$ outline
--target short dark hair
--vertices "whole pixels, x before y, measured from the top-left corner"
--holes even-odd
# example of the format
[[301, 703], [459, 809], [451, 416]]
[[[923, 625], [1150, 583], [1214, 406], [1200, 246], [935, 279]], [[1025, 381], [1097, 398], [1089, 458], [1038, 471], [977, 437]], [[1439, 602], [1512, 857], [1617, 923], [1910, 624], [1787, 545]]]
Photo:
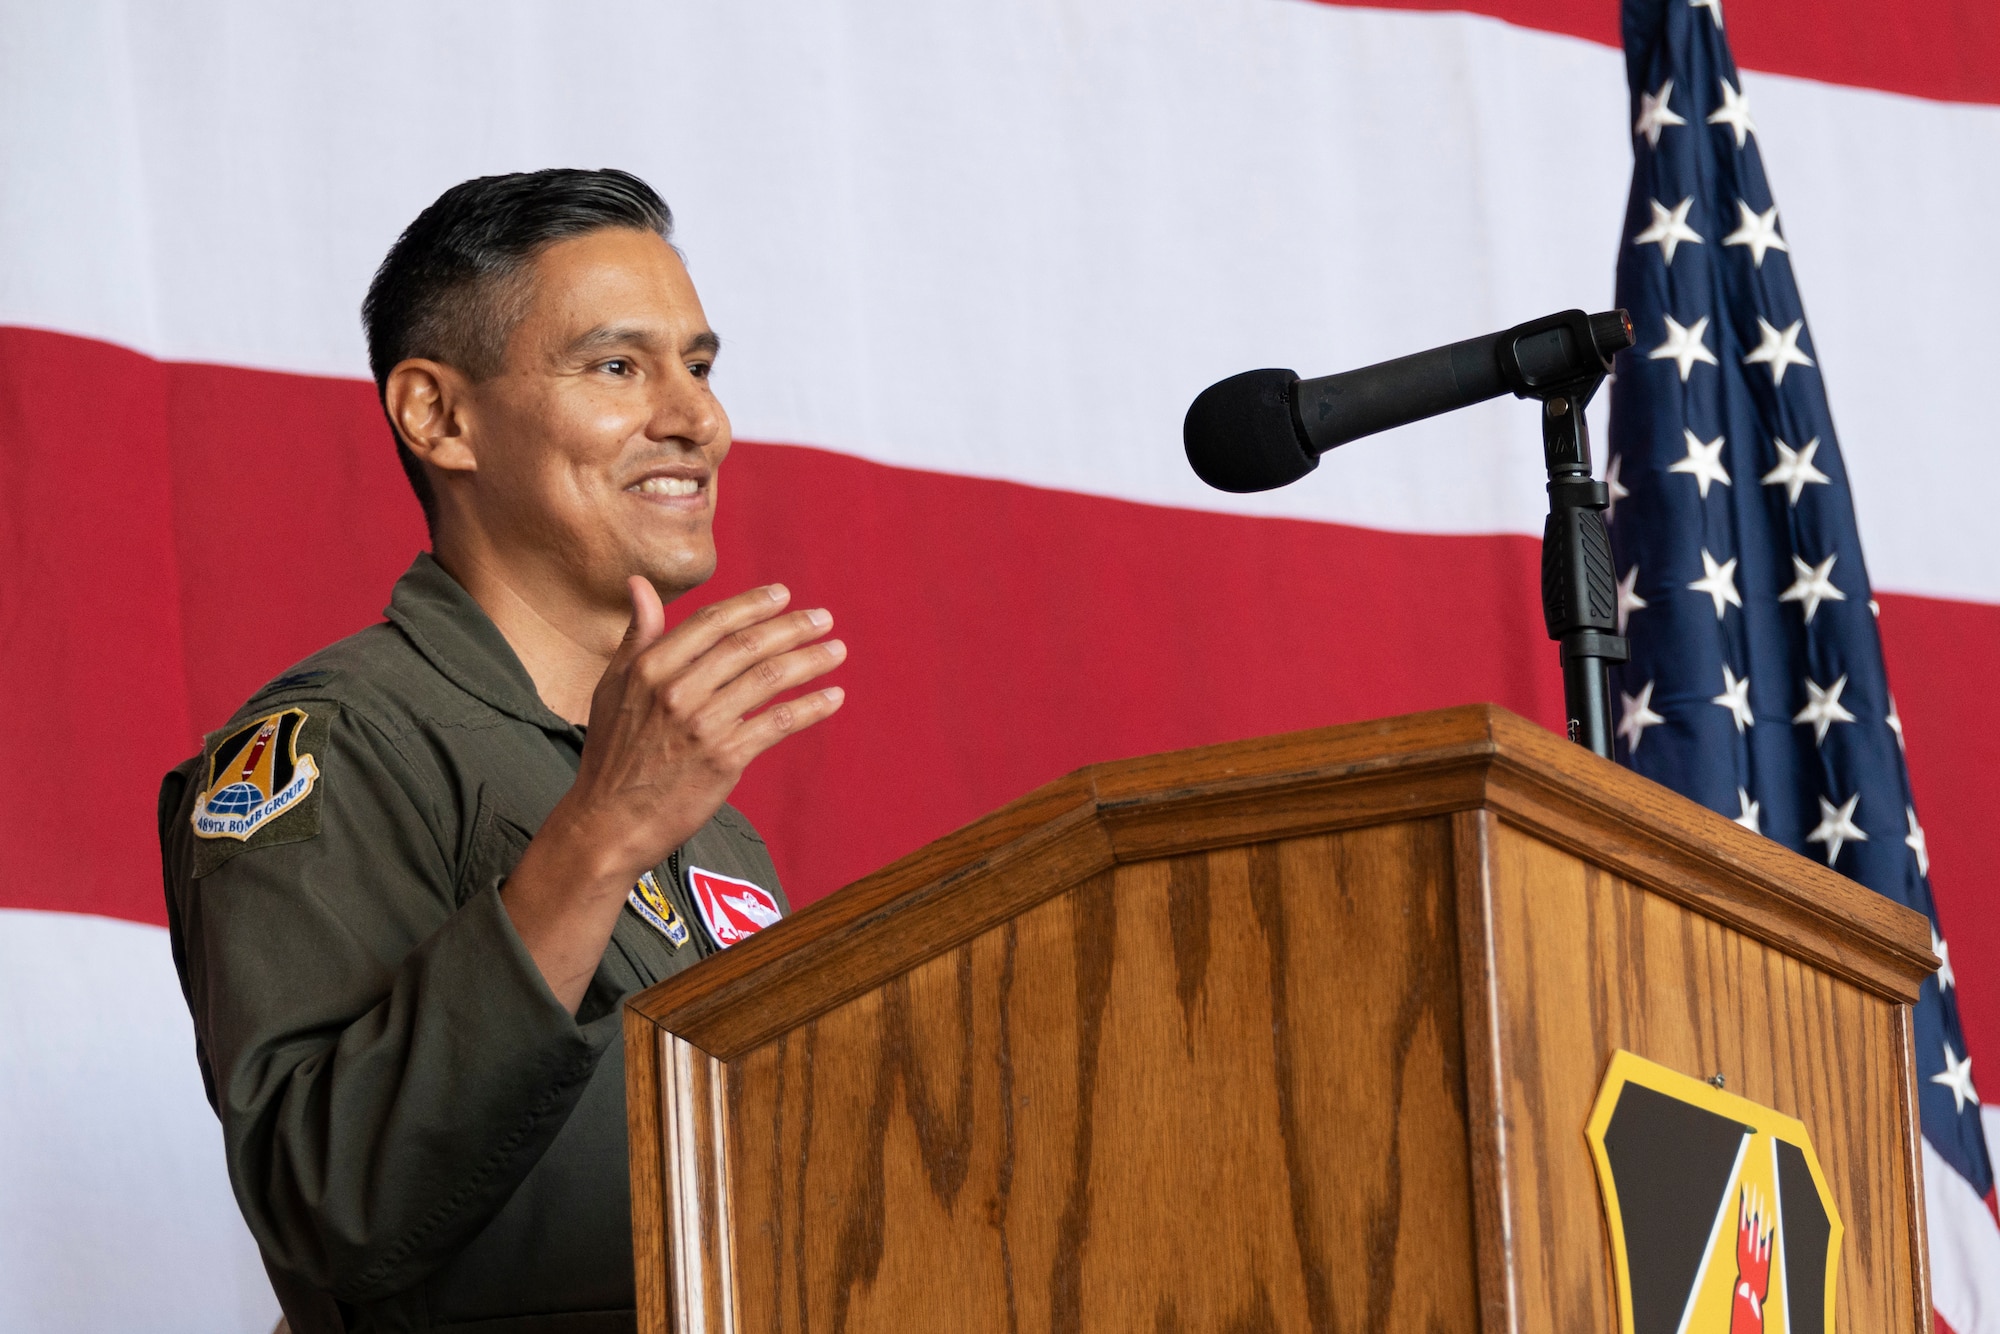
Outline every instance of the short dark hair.
[[[509, 335], [525, 312], [529, 289], [520, 279], [534, 256], [551, 244], [608, 228], [645, 230], [670, 241], [673, 222], [669, 207], [646, 182], [621, 170], [551, 169], [476, 178], [451, 187], [417, 216], [391, 248], [372, 279], [362, 306], [371, 369], [386, 416], [386, 378], [398, 363], [416, 356], [450, 364], [478, 381], [498, 371]], [[390, 419], [400, 462], [432, 528], [437, 506], [429, 478]]]

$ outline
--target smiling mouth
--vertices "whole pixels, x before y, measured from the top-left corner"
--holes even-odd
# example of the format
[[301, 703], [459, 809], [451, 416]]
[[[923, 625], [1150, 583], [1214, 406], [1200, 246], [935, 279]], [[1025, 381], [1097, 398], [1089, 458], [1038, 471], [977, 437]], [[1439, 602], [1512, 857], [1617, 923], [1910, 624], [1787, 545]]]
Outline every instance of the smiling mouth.
[[705, 483], [703, 479], [681, 476], [660, 476], [656, 475], [644, 479], [626, 488], [628, 492], [650, 498], [682, 499], [695, 497], [703, 491]]

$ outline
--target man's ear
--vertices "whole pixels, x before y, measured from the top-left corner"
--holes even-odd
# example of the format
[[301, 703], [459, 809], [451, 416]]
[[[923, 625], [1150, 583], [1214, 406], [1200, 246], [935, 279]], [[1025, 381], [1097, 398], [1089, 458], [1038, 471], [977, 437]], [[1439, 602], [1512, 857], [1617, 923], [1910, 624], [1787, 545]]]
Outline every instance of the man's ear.
[[443, 472], [476, 472], [477, 460], [470, 427], [470, 380], [458, 369], [430, 359], [412, 358], [399, 363], [390, 372], [385, 385], [385, 404], [390, 418], [407, 447], [422, 462]]

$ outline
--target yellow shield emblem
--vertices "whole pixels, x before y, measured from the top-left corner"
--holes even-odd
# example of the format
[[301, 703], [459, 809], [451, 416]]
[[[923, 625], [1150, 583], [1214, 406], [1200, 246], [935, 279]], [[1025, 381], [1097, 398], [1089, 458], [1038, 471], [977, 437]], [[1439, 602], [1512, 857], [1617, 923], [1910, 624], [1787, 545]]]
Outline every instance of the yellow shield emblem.
[[1622, 1050], [1614, 1054], [1586, 1128], [1611, 1236], [1621, 1334], [1833, 1334], [1834, 1286], [1843, 1226], [1802, 1122]]

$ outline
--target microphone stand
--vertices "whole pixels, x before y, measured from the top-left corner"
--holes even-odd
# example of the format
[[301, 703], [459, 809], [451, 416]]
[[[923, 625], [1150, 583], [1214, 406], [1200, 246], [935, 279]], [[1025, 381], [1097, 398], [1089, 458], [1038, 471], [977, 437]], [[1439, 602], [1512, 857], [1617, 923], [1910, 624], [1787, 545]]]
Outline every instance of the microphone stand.
[[1297, 480], [1317, 466], [1320, 454], [1350, 439], [1512, 392], [1541, 403], [1549, 506], [1542, 552], [1542, 599], [1547, 633], [1559, 643], [1569, 739], [1610, 760], [1613, 753], [1608, 664], [1627, 661], [1630, 646], [1617, 632], [1617, 580], [1603, 513], [1610, 501], [1607, 485], [1593, 479], [1584, 408], [1611, 371], [1615, 353], [1634, 343], [1630, 314], [1621, 308], [1592, 315], [1573, 308], [1504, 331], [1339, 375], [1304, 382], [1291, 370], [1248, 371], [1210, 386], [1192, 404], [1182, 430], [1189, 461], [1209, 484], [1231, 492], [1261, 491]]
[[1550, 508], [1545, 527], [1542, 554], [1542, 601], [1547, 634], [1560, 644], [1568, 738], [1607, 759], [1614, 757], [1609, 666], [1629, 659], [1629, 642], [1616, 633], [1617, 580], [1603, 513], [1610, 501], [1606, 484], [1591, 478], [1591, 457], [1584, 408], [1603, 382], [1602, 372], [1531, 392], [1540, 400]]

